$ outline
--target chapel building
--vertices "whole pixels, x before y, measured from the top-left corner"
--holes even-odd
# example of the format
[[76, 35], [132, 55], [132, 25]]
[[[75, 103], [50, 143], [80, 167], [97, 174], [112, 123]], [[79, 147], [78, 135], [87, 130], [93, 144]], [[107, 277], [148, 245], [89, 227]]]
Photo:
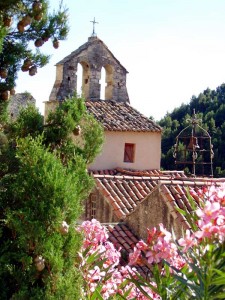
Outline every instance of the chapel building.
[[[96, 35], [89, 37], [87, 42], [56, 64], [56, 78], [49, 99], [45, 104], [45, 119], [51, 109], [55, 108], [58, 104], [77, 90], [77, 76], [78, 64], [82, 65], [82, 91], [87, 109], [103, 126], [105, 134], [105, 142], [101, 153], [89, 167], [90, 172], [94, 178], [96, 185], [89, 197], [85, 202], [85, 211], [82, 219], [89, 220], [94, 218], [107, 225], [109, 232], [109, 239], [116, 247], [121, 249], [124, 257], [128, 256], [139, 239], [146, 239], [147, 233], [146, 228], [151, 228], [161, 223], [169, 230], [173, 229], [177, 236], [181, 236], [183, 230], [190, 228], [189, 219], [178, 210], [181, 209], [189, 213], [193, 212], [189, 200], [189, 191], [193, 192], [193, 201], [199, 206], [198, 190], [213, 184], [219, 186], [224, 183], [224, 179], [218, 179], [198, 177], [187, 177], [183, 171], [160, 171], [161, 147], [161, 137], [162, 129], [157, 124], [134, 109], [130, 103], [126, 85], [126, 79], [127, 71], [103, 42]], [[105, 68], [105, 95], [104, 100], [100, 98], [101, 82], [101, 70]]]
[[[103, 42], [96, 36], [91, 36], [88, 41], [76, 50], [56, 64], [56, 79], [50, 95], [49, 101], [45, 105], [45, 117], [51, 109], [52, 109], [67, 97], [77, 91], [77, 76], [78, 64], [82, 65], [82, 92], [85, 99], [87, 110], [103, 125], [105, 133], [105, 142], [103, 146], [102, 153], [98, 156], [93, 164], [89, 166], [89, 170], [98, 170], [113, 169], [118, 167], [123, 168], [143, 170], [147, 169], [151, 170], [156, 169], [160, 169], [161, 149], [161, 128], [151, 120], [140, 113], [130, 105], [126, 84], [126, 79], [127, 71]], [[100, 99], [101, 82], [101, 76], [103, 67], [105, 70], [105, 79], [106, 83], [105, 90], [105, 100]]]

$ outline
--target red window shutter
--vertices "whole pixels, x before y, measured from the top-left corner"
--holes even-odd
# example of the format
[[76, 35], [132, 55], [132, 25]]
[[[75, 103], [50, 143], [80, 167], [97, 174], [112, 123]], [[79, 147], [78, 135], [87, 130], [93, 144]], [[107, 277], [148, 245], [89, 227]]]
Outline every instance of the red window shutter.
[[134, 144], [130, 144], [126, 143], [125, 145], [124, 152], [124, 162], [134, 162], [134, 146], [135, 146]]

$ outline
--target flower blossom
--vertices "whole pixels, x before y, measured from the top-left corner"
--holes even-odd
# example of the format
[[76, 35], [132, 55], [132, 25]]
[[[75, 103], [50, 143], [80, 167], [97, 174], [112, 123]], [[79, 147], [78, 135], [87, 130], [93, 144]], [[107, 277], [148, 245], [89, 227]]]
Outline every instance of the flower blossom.
[[184, 238], [180, 238], [178, 241], [178, 244], [184, 248], [181, 249], [185, 252], [190, 248], [198, 244], [197, 243], [197, 242], [195, 238], [195, 235], [191, 234], [191, 232], [188, 228], [188, 230], [186, 230], [186, 234]]

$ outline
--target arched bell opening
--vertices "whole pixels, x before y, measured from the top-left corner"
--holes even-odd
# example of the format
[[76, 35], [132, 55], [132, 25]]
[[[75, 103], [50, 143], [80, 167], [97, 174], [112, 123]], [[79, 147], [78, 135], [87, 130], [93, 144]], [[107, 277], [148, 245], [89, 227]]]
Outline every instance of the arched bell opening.
[[113, 91], [113, 68], [111, 65], [107, 64], [101, 68], [101, 75], [99, 83], [100, 85], [100, 99], [103, 100], [108, 100], [112, 99]]
[[90, 67], [88, 63], [83, 61], [82, 60], [79, 64], [78, 62], [78, 68], [80, 68], [79, 65], [80, 65], [82, 69], [81, 73], [83, 74], [79, 77], [81, 78], [79, 82], [77, 79], [77, 92], [79, 92], [80, 85], [81, 87], [81, 93], [84, 98], [87, 99], [89, 94], [90, 82]]
[[100, 88], [100, 98], [101, 100], [105, 100], [106, 98], [106, 71], [104, 67], [101, 68], [100, 82], [99, 80]]
[[83, 94], [82, 89], [83, 73], [83, 68], [81, 64], [79, 62], [77, 65], [77, 74], [76, 72], [77, 78], [77, 84], [76, 91], [79, 96], [81, 96]]
[[113, 84], [114, 84], [113, 80], [113, 76], [114, 72], [113, 67], [111, 65], [107, 64], [108, 65], [105, 65], [106, 76], [106, 80], [105, 95], [105, 99], [108, 100], [112, 99], [113, 89]]

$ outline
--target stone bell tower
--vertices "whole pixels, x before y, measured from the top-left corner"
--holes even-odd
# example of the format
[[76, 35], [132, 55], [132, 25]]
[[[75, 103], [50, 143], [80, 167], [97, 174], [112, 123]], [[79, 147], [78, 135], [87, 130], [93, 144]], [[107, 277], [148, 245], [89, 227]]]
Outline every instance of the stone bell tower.
[[122, 102], [129, 103], [129, 99], [126, 84], [126, 77], [127, 71], [114, 56], [105, 44], [96, 36], [94, 35], [88, 38], [88, 41], [56, 64], [56, 79], [48, 101], [62, 101], [67, 97], [73, 94], [77, 89], [77, 74], [78, 64], [82, 65], [82, 93], [86, 100], [100, 100], [101, 84], [100, 85], [102, 67], [105, 69], [105, 100], [113, 100], [117, 102]]

